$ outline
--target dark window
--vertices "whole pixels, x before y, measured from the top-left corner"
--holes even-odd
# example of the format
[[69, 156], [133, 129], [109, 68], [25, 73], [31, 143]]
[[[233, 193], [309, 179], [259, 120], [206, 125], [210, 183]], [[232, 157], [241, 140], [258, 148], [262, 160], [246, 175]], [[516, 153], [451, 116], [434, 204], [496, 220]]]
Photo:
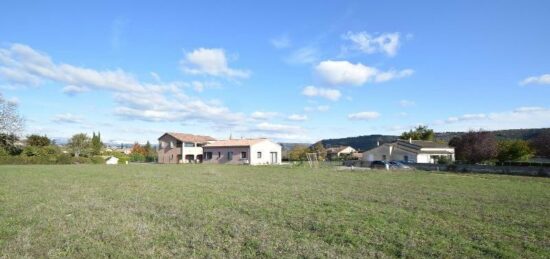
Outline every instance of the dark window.
[[221, 157], [221, 152], [218, 152], [218, 159], [222, 158]]
[[228, 152], [227, 155], [227, 160], [232, 160], [233, 152]]
[[194, 147], [195, 146], [194, 143], [185, 143], [185, 145], [183, 146], [188, 147]]
[[241, 152], [241, 158], [245, 159], [246, 157], [247, 159], [247, 152]]
[[262, 152], [257, 152], [257, 158], [262, 158]]
[[387, 158], [386, 154], [385, 156], [384, 154], [382, 160], [384, 160], [384, 162]]
[[212, 159], [212, 152], [206, 152], [205, 155], [205, 159], [209, 160]]
[[408, 162], [409, 159], [407, 155], [404, 156], [404, 161], [407, 162]]

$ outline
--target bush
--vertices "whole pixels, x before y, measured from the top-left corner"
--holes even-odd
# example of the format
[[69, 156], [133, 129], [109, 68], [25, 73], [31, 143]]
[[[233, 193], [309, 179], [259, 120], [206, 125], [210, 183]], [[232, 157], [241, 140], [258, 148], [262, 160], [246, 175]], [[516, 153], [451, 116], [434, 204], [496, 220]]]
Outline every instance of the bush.
[[94, 156], [92, 157], [91, 158], [91, 162], [94, 164], [105, 164], [105, 159], [101, 156]]
[[145, 160], [145, 156], [143, 154], [139, 153], [131, 153], [129, 157], [129, 161], [134, 162], [144, 162]]

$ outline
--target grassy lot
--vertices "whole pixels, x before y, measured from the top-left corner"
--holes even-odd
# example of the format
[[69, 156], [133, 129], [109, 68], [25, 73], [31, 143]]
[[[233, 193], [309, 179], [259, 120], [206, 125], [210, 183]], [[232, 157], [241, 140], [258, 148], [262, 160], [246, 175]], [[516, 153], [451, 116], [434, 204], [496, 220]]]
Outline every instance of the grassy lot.
[[155, 165], [103, 166], [95, 165], [68, 165], [64, 166], [0, 166], [0, 257], [45, 257], [144, 257], [196, 256], [263, 257], [349, 257], [513, 257], [536, 258], [550, 257], [550, 178], [491, 175], [369, 171], [339, 172], [329, 169], [314, 170], [301, 168], [191, 165], [185, 166]]

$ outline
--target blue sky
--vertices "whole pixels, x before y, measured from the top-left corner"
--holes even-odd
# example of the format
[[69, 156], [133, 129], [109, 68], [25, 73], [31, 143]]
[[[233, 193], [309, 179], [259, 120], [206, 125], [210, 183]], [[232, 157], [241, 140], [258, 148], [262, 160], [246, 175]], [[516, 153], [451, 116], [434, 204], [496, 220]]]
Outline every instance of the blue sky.
[[550, 15], [550, 1], [392, 1], [212, 1], [180, 2], [92, 1], [83, 4], [72, 1], [4, 1], [0, 13], [0, 92], [8, 99], [18, 103], [21, 114], [26, 118], [25, 133], [46, 134], [51, 137], [67, 137], [80, 132], [101, 131], [104, 141], [155, 141], [162, 132], [171, 131], [210, 135], [218, 138], [237, 137], [267, 137], [286, 142], [312, 142], [320, 139], [372, 134], [396, 134], [422, 123], [440, 131], [545, 127], [550, 127]]

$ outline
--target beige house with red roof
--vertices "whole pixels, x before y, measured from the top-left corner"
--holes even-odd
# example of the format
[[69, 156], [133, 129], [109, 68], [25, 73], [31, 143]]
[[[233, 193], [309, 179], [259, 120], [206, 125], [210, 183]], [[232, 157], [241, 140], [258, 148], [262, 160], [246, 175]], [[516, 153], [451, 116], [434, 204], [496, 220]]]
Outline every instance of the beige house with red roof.
[[174, 164], [181, 163], [185, 163], [202, 162], [203, 158], [203, 146], [210, 141], [214, 141], [215, 139], [209, 136], [204, 136], [181, 133], [176, 133], [171, 132], [163, 134], [159, 139], [158, 150], [158, 163], [170, 163]]
[[282, 152], [282, 146], [264, 138], [258, 139], [236, 139], [212, 141], [203, 146], [204, 158], [204, 163], [229, 164], [245, 164], [256, 165], [281, 164]]

